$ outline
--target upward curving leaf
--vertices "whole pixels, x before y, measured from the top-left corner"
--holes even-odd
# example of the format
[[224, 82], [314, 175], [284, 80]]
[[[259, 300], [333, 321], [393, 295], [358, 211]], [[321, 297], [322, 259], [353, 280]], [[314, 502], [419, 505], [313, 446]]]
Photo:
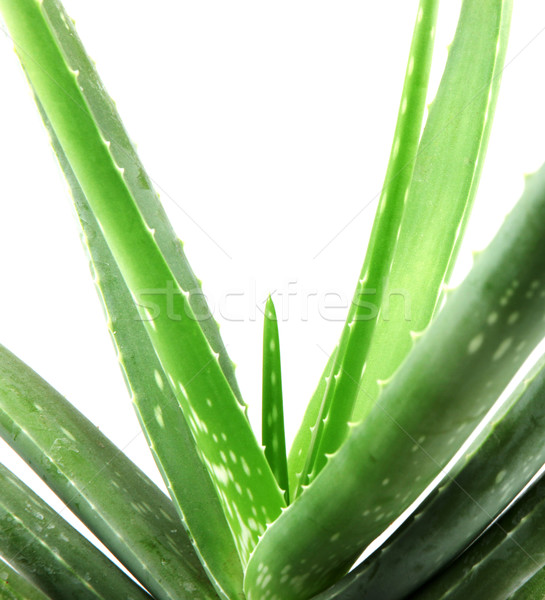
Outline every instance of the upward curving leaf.
[[[334, 355], [321, 409], [314, 396], [303, 424], [305, 429], [316, 419], [312, 436], [303, 430], [296, 440], [290, 456], [290, 477], [295, 480], [302, 470], [302, 484], [315, 477], [326, 462], [326, 457], [337, 450], [346, 436], [349, 422], [363, 420], [378, 398], [380, 381], [388, 381], [412, 347], [414, 336], [427, 328], [438, 305], [443, 285], [451, 270], [477, 188], [491, 127], [506, 51], [511, 11], [511, 0], [491, 0], [472, 2], [463, 3], [457, 30], [437, 95], [431, 107], [415, 158], [417, 138], [414, 130], [396, 132], [391, 161], [402, 156], [410, 158], [402, 180], [391, 185], [387, 174], [383, 195], [385, 201], [379, 205], [373, 233], [380, 233], [378, 246], [372, 236], [358, 287], [339, 346]], [[424, 25], [427, 10], [419, 11], [415, 36]], [[420, 64], [410, 56], [408, 74]], [[404, 92], [400, 113], [410, 94]], [[423, 105], [425, 94], [417, 97]], [[434, 29], [430, 20], [426, 27]]]
[[[108, 325], [138, 418], [169, 493], [205, 569], [220, 595], [229, 599], [242, 597], [243, 574], [241, 562], [221, 504], [210, 476], [202, 462], [194, 443], [193, 437], [173, 392], [171, 384], [163, 370], [128, 290], [104, 239], [103, 235], [74, 174], [70, 167], [46, 116], [42, 111], [42, 117], [51, 137], [51, 141], [70, 188], [82, 230], [82, 241], [89, 255], [90, 263], [98, 293], [108, 317]], [[180, 580], [177, 572], [173, 578]]]
[[[195, 447], [192, 435], [173, 392], [170, 381], [163, 370], [130, 294], [86, 198], [49, 121], [39, 101], [35, 98], [51, 138], [51, 142], [70, 188], [82, 231], [82, 241], [88, 253], [97, 290], [108, 318], [108, 325], [137, 414], [167, 488], [207, 572], [220, 594], [232, 598], [242, 596], [242, 567], [230, 529], [212, 481]], [[124, 178], [133, 195], [148, 226], [155, 230], [155, 238], [181, 287], [189, 293], [189, 300], [201, 326], [212, 347], [220, 356], [219, 362], [236, 396], [240, 396], [230, 361], [223, 347], [215, 322], [209, 313], [205, 300], [155, 192], [124, 129], [116, 108], [104, 89], [92, 62], [88, 57], [69, 18], [57, 0], [45, 0], [44, 8], [56, 38], [63, 50], [71, 68], [79, 72], [78, 80], [88, 105], [104, 137], [109, 140], [112, 153], [124, 170]]]
[[425, 107], [438, 6], [438, 0], [420, 0], [417, 15], [390, 157], [364, 264], [338, 347], [328, 363], [317, 390], [312, 398], [290, 453], [290, 484], [292, 491], [308, 484], [313, 472], [323, 467], [324, 451], [332, 444], [337, 446], [344, 438], [355, 400], [359, 380], [376, 321], [376, 312], [369, 313], [370, 308], [379, 308], [384, 290], [383, 280], [387, 275], [396, 243], [407, 191], [409, 187], [416, 157]]
[[218, 361], [218, 356], [201, 329], [186, 292], [181, 288], [155, 239], [155, 231], [148, 226], [110, 147], [110, 141], [104, 138], [81, 90], [78, 74], [67, 65], [65, 54], [58, 43], [42, 3], [36, 0], [0, 0], [0, 7], [28, 77], [88, 202], [138, 309], [163, 369], [166, 374], [220, 498], [241, 559], [244, 564], [266, 526], [279, 515], [284, 504], [282, 493], [254, 436], [244, 413]]
[[[352, 418], [357, 422], [368, 414], [378, 397], [380, 383], [391, 378], [414, 344], [414, 338], [427, 328], [438, 306], [445, 280], [451, 270], [476, 192], [487, 147], [505, 59], [512, 11], [512, 0], [464, 0], [456, 32], [438, 92], [431, 106], [420, 144], [394, 255], [387, 280], [387, 301], [383, 303], [366, 364]], [[390, 311], [390, 302], [397, 307]]]
[[[248, 600], [261, 599], [268, 593], [286, 600], [303, 600], [333, 584], [361, 551], [411, 505], [441, 471], [487, 412], [544, 334], [543, 301], [545, 294], [545, 258], [542, 247], [545, 236], [545, 166], [527, 181], [524, 194], [488, 248], [480, 255], [466, 280], [449, 298], [444, 307], [425, 334], [419, 339], [392, 381], [384, 386], [379, 402], [366, 420], [352, 427], [349, 437], [311, 485], [267, 530], [253, 554], [244, 577]], [[335, 502], [331, 502], [331, 489], [335, 494]]]
[[77, 80], [88, 108], [104, 140], [108, 140], [111, 154], [119, 168], [123, 169], [124, 179], [148, 227], [154, 230], [154, 238], [180, 287], [189, 294], [189, 302], [202, 330], [214, 351], [219, 354], [219, 363], [237, 399], [243, 405], [233, 366], [222, 341], [217, 324], [211, 314], [202, 291], [200, 283], [194, 274], [155, 190], [125, 130], [114, 103], [106, 92], [93, 64], [87, 55], [74, 26], [59, 0], [43, 0], [42, 9], [57, 43], [69, 68], [78, 73]]
[[509, 398], [493, 420], [449, 473], [447, 478], [378, 550], [329, 590], [318, 596], [314, 600], [395, 600], [406, 597], [460, 554], [514, 499], [536, 474], [545, 462], [545, 446], [542, 442], [545, 416], [545, 357], [543, 357]]
[[[387, 301], [388, 281], [391, 274], [394, 255], [403, 235], [410, 235], [411, 226], [407, 224], [405, 213], [409, 206], [408, 196], [413, 174], [420, 160], [417, 149], [421, 129], [422, 115], [425, 103], [432, 51], [437, 10], [437, 3], [428, 1], [420, 4], [418, 11], [413, 44], [411, 48], [396, 130], [376, 220], [374, 224], [366, 256], [354, 298], [355, 309], [352, 317], [347, 320], [338, 349], [326, 401], [330, 405], [313, 466], [313, 476], [317, 474], [326, 463], [328, 454], [335, 452], [345, 439], [358, 394], [358, 386], [377, 323], [384, 317], [380, 312]], [[370, 313], [370, 306], [376, 309]]]

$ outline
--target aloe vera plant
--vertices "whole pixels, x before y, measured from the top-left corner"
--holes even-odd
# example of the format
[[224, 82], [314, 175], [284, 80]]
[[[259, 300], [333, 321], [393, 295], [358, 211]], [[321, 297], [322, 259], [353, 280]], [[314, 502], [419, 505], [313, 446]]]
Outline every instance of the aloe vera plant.
[[[2, 598], [122, 598], [258, 600], [545, 597], [545, 536], [541, 525], [542, 481], [516, 499], [545, 462], [542, 445], [545, 368], [543, 357], [498, 410], [496, 403], [545, 334], [545, 256], [545, 166], [527, 178], [522, 197], [460, 286], [446, 292], [480, 179], [504, 66], [512, 11], [511, 0], [464, 0], [443, 74], [432, 104], [426, 109], [439, 1], [419, 0], [392, 147], [368, 248], [345, 324], [287, 456], [282, 385], [281, 330], [271, 295], [264, 309], [261, 438], [254, 435], [232, 363], [199, 283], [108, 94], [59, 0], [0, 0], [0, 10], [70, 190], [82, 240], [131, 400], [168, 496], [61, 394], [5, 347], [0, 347], [0, 434], [133, 577], [73, 528], [11, 472], [0, 464], [0, 590]], [[388, 289], [403, 290], [411, 300], [412, 316], [388, 309]], [[350, 572], [357, 559], [398, 518], [396, 532]], [[461, 455], [459, 451], [495, 406], [496, 412]]]

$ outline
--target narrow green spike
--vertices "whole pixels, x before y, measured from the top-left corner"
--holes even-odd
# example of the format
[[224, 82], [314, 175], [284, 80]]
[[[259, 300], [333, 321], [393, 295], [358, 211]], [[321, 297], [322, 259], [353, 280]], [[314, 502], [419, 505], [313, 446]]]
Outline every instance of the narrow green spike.
[[[266, 531], [255, 550], [246, 571], [245, 588], [248, 600], [262, 599], [266, 594], [288, 600], [305, 598], [322, 591], [335, 582], [365, 548], [408, 508], [438, 475], [489, 410], [545, 333], [543, 302], [545, 291], [545, 257], [542, 250], [545, 233], [545, 165], [528, 183], [523, 195], [486, 251], [481, 255], [463, 284], [454, 292], [434, 321], [414, 347], [394, 377], [383, 388], [380, 400], [366, 420], [353, 426], [346, 441], [311, 484]], [[259, 576], [259, 564], [267, 566], [267, 578]]]
[[545, 355], [511, 395], [494, 418], [439, 486], [381, 548], [331, 588], [313, 600], [394, 600], [406, 597], [461, 553], [508, 506], [545, 463], [545, 449], [542, 424], [545, 418]]
[[262, 442], [265, 449], [265, 455], [276, 478], [280, 487], [284, 492], [285, 501], [289, 505], [289, 494], [285, 437], [280, 348], [277, 316], [272, 298], [269, 296], [266, 304], [264, 316], [263, 343], [262, 406]]
[[[47, 595], [56, 600], [109, 600], [113, 598], [128, 600], [151, 600], [151, 597], [54, 511], [40, 498], [4, 467], [0, 464], [0, 555], [12, 564]], [[23, 585], [19, 580], [13, 583]], [[0, 571], [4, 570], [3, 562]]]
[[[304, 421], [290, 453], [290, 475], [292, 490], [297, 483], [297, 492], [323, 467], [326, 453], [334, 451], [344, 439], [357, 395], [357, 384], [359, 380], [376, 321], [392, 256], [396, 245], [406, 194], [410, 184], [418, 148], [426, 100], [438, 6], [438, 0], [421, 0], [419, 5], [389, 161], [366, 256], [338, 347], [335, 351], [329, 378], [322, 397], [312, 399]], [[313, 434], [305, 434], [313, 423]], [[308, 418], [318, 412], [317, 420]], [[316, 412], [314, 404], [319, 402], [320, 408]], [[369, 315], [369, 307], [377, 309]], [[327, 417], [327, 426], [323, 425]]]
[[48, 596], [5, 562], [0, 559], [0, 597], [4, 600], [52, 600]]

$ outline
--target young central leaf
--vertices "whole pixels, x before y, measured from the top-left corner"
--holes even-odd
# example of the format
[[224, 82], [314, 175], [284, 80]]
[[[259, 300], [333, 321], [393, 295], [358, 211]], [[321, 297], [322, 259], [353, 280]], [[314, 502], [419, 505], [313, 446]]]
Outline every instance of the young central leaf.
[[280, 486], [284, 491], [285, 500], [289, 504], [289, 496], [283, 406], [282, 384], [280, 350], [277, 316], [272, 299], [269, 295], [266, 305], [264, 319], [263, 346], [262, 414], [262, 439], [265, 450], [265, 455]]

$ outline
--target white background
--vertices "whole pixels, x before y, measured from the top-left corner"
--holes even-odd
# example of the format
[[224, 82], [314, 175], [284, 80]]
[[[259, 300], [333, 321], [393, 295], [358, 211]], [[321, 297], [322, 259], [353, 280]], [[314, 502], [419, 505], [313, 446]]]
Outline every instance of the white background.
[[[65, 0], [65, 5], [120, 112], [184, 245], [194, 270], [201, 279], [231, 355], [254, 425], [259, 430], [262, 308], [266, 295], [274, 290], [279, 312], [288, 439], [293, 438], [306, 404], [337, 337], [360, 268], [390, 148], [417, 3], [404, 0], [364, 1], [189, 2], [128, 0]], [[0, 235], [0, 342], [20, 356], [66, 396], [157, 481], [157, 475], [130, 405], [82, 250], [67, 191], [8, 38], [0, 34], [0, 160], [1, 168]], [[468, 268], [471, 249], [483, 248], [521, 192], [523, 173], [536, 169], [545, 159], [545, 90], [543, 72], [545, 57], [545, 8], [540, 0], [523, 0], [515, 5], [509, 51], [486, 165], [458, 271], [459, 279]], [[440, 11], [430, 98], [436, 89], [456, 23], [459, 1], [445, 0]], [[2, 444], [0, 458], [35, 486], [35, 480]]]

